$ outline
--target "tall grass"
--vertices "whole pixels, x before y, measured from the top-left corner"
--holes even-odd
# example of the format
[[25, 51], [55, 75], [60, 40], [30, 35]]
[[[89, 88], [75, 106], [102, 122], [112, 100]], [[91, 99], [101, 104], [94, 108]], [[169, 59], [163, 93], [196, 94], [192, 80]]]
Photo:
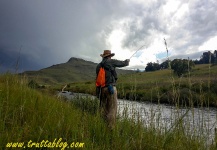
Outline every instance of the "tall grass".
[[[125, 117], [118, 119], [115, 129], [111, 131], [109, 130], [97, 111], [98, 107], [98, 102], [95, 100], [82, 99], [76, 103], [67, 102], [50, 95], [27, 87], [27, 82], [25, 78], [18, 78], [17, 76], [9, 74], [0, 75], [0, 144], [2, 149], [6, 149], [5, 145], [9, 142], [25, 142], [26, 145], [30, 140], [36, 142], [40, 142], [44, 140], [54, 141], [54, 139], [62, 138], [63, 141], [68, 143], [77, 142], [85, 142], [84, 149], [157, 149], [208, 149], [205, 146], [204, 141], [197, 137], [187, 135], [185, 131], [180, 127], [181, 121], [166, 133], [161, 131], [154, 127], [144, 127], [143, 121], [138, 117], [136, 123], [134, 119], [129, 119]], [[89, 107], [95, 108], [91, 110]], [[62, 148], [54, 148], [58, 150]], [[33, 147], [32, 149], [37, 149]]]
[[[118, 81], [117, 80], [118, 97], [122, 99], [134, 100], [139, 101], [151, 101], [155, 103], [167, 103], [173, 105], [176, 103], [173, 100], [175, 95], [179, 97], [180, 104], [187, 105], [193, 105], [197, 107], [201, 105], [206, 106], [208, 105], [212, 107], [217, 107], [217, 80], [216, 76], [217, 72], [217, 66], [210, 66], [210, 73], [209, 70], [209, 65], [205, 64], [206, 65], [196, 65], [194, 69], [191, 72], [184, 75], [180, 78], [174, 76], [171, 69], [167, 69], [151, 72], [147, 72], [137, 73], [125, 75], [120, 75]], [[84, 93], [95, 94], [95, 85], [93, 81], [88, 82], [70, 83], [66, 90]], [[61, 90], [63, 87], [57, 87], [56, 90]], [[192, 102], [189, 101], [189, 94], [191, 96]], [[178, 92], [174, 95], [174, 90]], [[209, 103], [207, 102], [209, 97]], [[208, 87], [208, 82], [210, 83]]]

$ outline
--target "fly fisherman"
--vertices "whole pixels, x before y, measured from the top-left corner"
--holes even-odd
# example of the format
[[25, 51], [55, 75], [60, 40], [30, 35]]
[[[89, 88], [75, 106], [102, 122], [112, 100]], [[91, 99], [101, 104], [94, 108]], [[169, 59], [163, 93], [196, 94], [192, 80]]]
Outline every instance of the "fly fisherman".
[[107, 123], [109, 128], [113, 129], [115, 125], [116, 116], [117, 110], [117, 90], [115, 86], [118, 78], [117, 79], [117, 74], [115, 70], [116, 67], [124, 67], [129, 65], [130, 59], [126, 59], [125, 61], [116, 60], [114, 59], [110, 59], [116, 54], [112, 53], [111, 54], [111, 50], [104, 50], [104, 53], [100, 55], [102, 58], [102, 62], [97, 65], [96, 70], [96, 74], [98, 75], [100, 68], [103, 67], [105, 71], [105, 86], [97, 90], [97, 95], [98, 95], [100, 100], [100, 104], [101, 112], [104, 118]]

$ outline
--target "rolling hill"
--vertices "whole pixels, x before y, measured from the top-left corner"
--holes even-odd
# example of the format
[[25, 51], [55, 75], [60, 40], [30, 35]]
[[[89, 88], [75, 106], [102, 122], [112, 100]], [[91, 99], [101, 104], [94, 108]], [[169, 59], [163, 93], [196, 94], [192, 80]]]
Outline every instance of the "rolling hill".
[[[39, 83], [44, 84], [59, 84], [68, 83], [85, 81], [89, 81], [94, 80], [96, 76], [95, 69], [97, 65], [97, 63], [95, 63], [78, 58], [71, 57], [66, 63], [58, 64], [36, 71], [27, 71], [20, 74], [27, 76], [31, 81], [32, 79]], [[129, 70], [127, 70], [117, 69], [117, 73], [120, 75], [122, 74], [126, 74], [133, 73], [133, 71]]]

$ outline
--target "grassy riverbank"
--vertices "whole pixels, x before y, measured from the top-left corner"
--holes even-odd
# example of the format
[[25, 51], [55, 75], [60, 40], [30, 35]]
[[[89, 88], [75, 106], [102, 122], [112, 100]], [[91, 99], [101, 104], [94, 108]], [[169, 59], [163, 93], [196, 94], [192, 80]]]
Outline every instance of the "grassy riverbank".
[[[119, 76], [117, 87], [118, 89], [118, 97], [124, 99], [134, 100], [141, 101], [149, 101], [157, 103], [168, 103], [174, 105], [190, 106], [203, 107], [217, 107], [217, 77], [216, 79], [217, 71], [217, 65], [213, 66], [209, 64], [203, 65], [196, 65], [191, 72], [187, 73], [183, 77], [179, 78], [171, 72], [173, 71], [168, 69], [151, 72], [146, 72], [138, 73], [123, 75]], [[94, 81], [90, 82], [70, 83], [66, 90], [77, 92], [89, 93], [90, 94], [95, 94], [95, 88]]]
[[[108, 130], [108, 129], [98, 113], [98, 101], [85, 99], [73, 103], [65, 101], [54, 96], [51, 96], [45, 92], [38, 91], [30, 88], [27, 86], [27, 82], [25, 78], [19, 78], [13, 75], [7, 74], [0, 76], [0, 144], [2, 149], [11, 149], [6, 147], [7, 144], [9, 147], [11, 142], [15, 142], [14, 147], [18, 141], [21, 147], [36, 149], [36, 147], [45, 146], [45, 141], [47, 141], [47, 146], [52, 146], [53, 142], [56, 144], [54, 149], [60, 149], [67, 145], [66, 149], [71, 146], [75, 147], [76, 143], [80, 144], [76, 146], [82, 146], [86, 149], [148, 149], [195, 149], [206, 149], [208, 148], [205, 143], [206, 139], [203, 139], [203, 136], [189, 136], [189, 133], [183, 128], [182, 124], [181, 115], [177, 120], [171, 130], [165, 130], [165, 131], [157, 129], [150, 123], [150, 127], [144, 127], [141, 121], [137, 121], [135, 124], [134, 121], [123, 118], [117, 120], [117, 125], [113, 131]], [[211, 145], [209, 149], [214, 149], [214, 145]]]

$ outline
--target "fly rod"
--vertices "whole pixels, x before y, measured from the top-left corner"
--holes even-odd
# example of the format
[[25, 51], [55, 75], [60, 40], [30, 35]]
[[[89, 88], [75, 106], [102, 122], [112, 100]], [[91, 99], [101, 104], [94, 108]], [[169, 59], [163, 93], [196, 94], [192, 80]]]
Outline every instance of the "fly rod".
[[130, 59], [140, 50], [142, 50], [140, 49], [146, 45], [141, 46], [139, 49], [138, 48], [134, 54], [133, 52], [133, 55], [128, 59]]

